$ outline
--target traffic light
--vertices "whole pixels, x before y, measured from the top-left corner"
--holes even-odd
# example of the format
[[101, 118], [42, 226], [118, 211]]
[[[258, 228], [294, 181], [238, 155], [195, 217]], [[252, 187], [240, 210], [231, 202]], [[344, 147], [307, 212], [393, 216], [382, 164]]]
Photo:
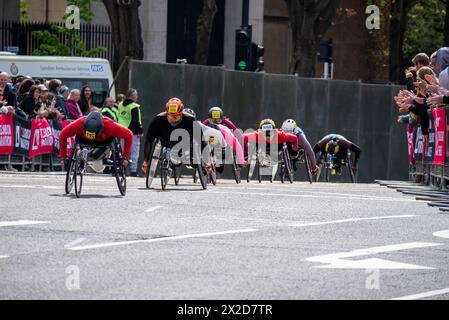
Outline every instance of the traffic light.
[[321, 41], [321, 42], [318, 49], [317, 56], [319, 62], [329, 63], [333, 62], [333, 58], [332, 57], [333, 53], [332, 46], [332, 39], [328, 39], [330, 40], [325, 40]]
[[252, 43], [251, 54], [252, 58], [251, 59], [251, 67], [250, 71], [254, 71], [258, 72], [263, 70], [264, 66], [264, 62], [263, 58], [264, 52], [264, 47], [255, 43]]
[[252, 42], [251, 43], [252, 35], [252, 30], [251, 26], [242, 26], [240, 29], [236, 30], [236, 45], [235, 66], [235, 70], [244, 71], [250, 71], [252, 66], [251, 59], [252, 58], [251, 54]]

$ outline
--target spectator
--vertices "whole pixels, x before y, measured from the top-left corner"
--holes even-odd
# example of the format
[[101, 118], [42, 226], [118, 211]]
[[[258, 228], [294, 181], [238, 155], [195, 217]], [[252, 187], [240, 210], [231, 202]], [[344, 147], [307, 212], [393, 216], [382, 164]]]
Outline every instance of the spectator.
[[440, 86], [448, 90], [449, 90], [449, 47], [444, 47], [440, 49], [439, 49], [437, 53], [436, 60], [435, 69], [437, 72]]
[[428, 67], [430, 63], [430, 60], [427, 54], [423, 53], [418, 53], [412, 60], [417, 72], [420, 68], [424, 67]]
[[83, 116], [82, 112], [78, 103], [80, 101], [81, 95], [79, 90], [77, 89], [73, 89], [70, 93], [67, 102], [67, 109], [69, 117], [69, 119], [74, 120], [75, 120]]
[[124, 94], [119, 94], [117, 95], [116, 104], [118, 105], [122, 103], [123, 103], [123, 102], [126, 98]]
[[26, 80], [22, 81], [19, 87], [17, 97], [17, 103], [20, 104], [24, 98], [28, 95], [29, 92], [31, 87], [35, 84], [33, 80], [28, 79], [24, 79]]
[[94, 106], [92, 102], [92, 89], [88, 86], [84, 86], [81, 91], [81, 98], [79, 102], [79, 105], [82, 112], [85, 115], [89, 113], [91, 108]]
[[68, 87], [64, 85], [62, 85], [60, 89], [59, 93], [63, 98], [65, 103], [67, 103], [67, 100], [70, 93], [70, 91]]
[[59, 93], [62, 85], [61, 81], [57, 79], [52, 79], [49, 83], [49, 88], [50, 92], [55, 98], [56, 99], [55, 108], [67, 119], [68, 115], [66, 103], [63, 96]]
[[15, 108], [17, 105], [16, 91], [11, 83], [9, 74], [5, 72], [1, 72], [0, 75], [0, 90], [2, 91], [3, 95], [3, 101], [7, 101], [7, 105], [12, 106]]
[[40, 105], [40, 95], [41, 93], [39, 88], [37, 85], [33, 85], [30, 89], [28, 94], [22, 101], [19, 106], [20, 109], [26, 114], [28, 118], [35, 118], [37, 114], [37, 110], [39, 109]]
[[112, 97], [108, 97], [107, 99], [106, 97], [105, 103], [101, 111], [102, 114], [107, 117], [113, 120], [113, 121], [117, 122], [118, 119], [117, 115], [118, 111], [116, 103], [114, 98]]
[[139, 157], [140, 149], [140, 142], [143, 135], [143, 129], [142, 125], [141, 116], [140, 105], [136, 103], [139, 97], [138, 94], [138, 90], [130, 88], [127, 92], [125, 101], [124, 101], [118, 105], [118, 122], [133, 132], [133, 144], [131, 152], [131, 163], [130, 168], [131, 176], [137, 177], [137, 169]]

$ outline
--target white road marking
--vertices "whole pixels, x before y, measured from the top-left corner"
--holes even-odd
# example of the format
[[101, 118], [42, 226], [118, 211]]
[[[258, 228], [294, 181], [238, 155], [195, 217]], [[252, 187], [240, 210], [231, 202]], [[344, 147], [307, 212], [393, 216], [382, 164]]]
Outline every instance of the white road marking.
[[289, 197], [308, 198], [331, 199], [353, 200], [372, 201], [379, 201], [402, 202], [415, 202], [417, 201], [414, 199], [388, 198], [373, 198], [361, 196], [357, 197], [332, 196], [330, 193], [326, 195], [320, 196], [309, 195], [299, 194], [284, 194], [266, 193], [246, 192], [248, 193], [242, 192], [228, 192], [212, 191], [211, 194], [228, 194], [245, 195], [262, 196]]
[[449, 288], [445, 288], [447, 289], [436, 290], [422, 293], [418, 294], [400, 297], [391, 299], [392, 300], [414, 300], [421, 299], [438, 295], [449, 294]]
[[153, 212], [159, 209], [163, 208], [163, 206], [157, 206], [150, 208], [145, 211], [145, 212], [150, 213], [148, 212]]
[[441, 231], [433, 233], [434, 236], [438, 237], [445, 238], [449, 239], [449, 230], [443, 230], [445, 231]]
[[380, 216], [376, 217], [358, 218], [354, 218], [338, 220], [331, 221], [317, 222], [298, 224], [292, 224], [289, 226], [294, 227], [301, 227], [316, 226], [332, 224], [337, 224], [349, 222], [367, 221], [372, 220], [392, 219], [403, 218], [407, 218], [416, 217], [416, 215], [399, 215], [395, 216]]
[[23, 220], [19, 220], [15, 221], [5, 221], [1, 222], [0, 220], [0, 227], [6, 227], [15, 226], [28, 225], [43, 224], [47, 224], [50, 222], [46, 221], [41, 221]]
[[154, 239], [142, 240], [115, 242], [93, 245], [87, 246], [83, 246], [68, 248], [68, 250], [78, 251], [81, 250], [86, 250], [100, 248], [120, 246], [134, 244], [147, 243], [167, 241], [175, 240], [179, 240], [193, 238], [207, 237], [232, 234], [254, 232], [259, 231], [256, 229], [243, 229], [239, 230], [235, 230], [220, 232], [207, 233], [176, 236], [159, 238]]
[[69, 243], [64, 246], [65, 248], [69, 248], [74, 247], [78, 245], [86, 240], [86, 238], [80, 238], [76, 240]]
[[4, 258], [8, 258], [10, 256], [4, 256], [0, 255], [0, 259]]
[[428, 243], [415, 242], [411, 243], [407, 243], [369, 248], [337, 253], [311, 257], [306, 259], [308, 262], [316, 262], [326, 264], [325, 266], [315, 266], [314, 268], [346, 269], [434, 269], [434, 268], [410, 264], [400, 263], [387, 260], [374, 258], [362, 260], [347, 260], [347, 258], [364, 256], [410, 249], [431, 247], [443, 245], [439, 243]]

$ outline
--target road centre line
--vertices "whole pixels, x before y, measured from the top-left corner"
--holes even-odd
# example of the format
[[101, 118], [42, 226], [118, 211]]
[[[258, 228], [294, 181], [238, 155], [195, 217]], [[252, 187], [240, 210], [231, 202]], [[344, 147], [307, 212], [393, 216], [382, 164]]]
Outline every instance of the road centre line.
[[19, 220], [15, 221], [5, 221], [1, 222], [0, 220], [0, 227], [6, 227], [17, 226], [28, 225], [43, 224], [47, 224], [50, 222], [46, 221], [41, 221], [23, 220]]
[[80, 238], [76, 240], [69, 243], [64, 246], [65, 248], [69, 248], [74, 247], [78, 245], [88, 239], [84, 238]]
[[[289, 191], [291, 193], [295, 192], [308, 193], [316, 194], [329, 195], [337, 196], [354, 197], [362, 197], [366, 198], [383, 200], [386, 199], [404, 199], [399, 197], [395, 198], [391, 198], [374, 196], [369, 196], [354, 194], [341, 193], [327, 192], [321, 192], [312, 190], [308, 191], [307, 190], [299, 189], [292, 190], [290, 189], [291, 190], [286, 190], [284, 191]], [[280, 191], [279, 189], [271, 188], [243, 188], [246, 190], [265, 190]], [[237, 189], [242, 190], [236, 187], [221, 187], [221, 189]]]
[[413, 295], [406, 296], [390, 299], [391, 300], [414, 300], [426, 298], [436, 296], [438, 295], [449, 294], [449, 288], [445, 288], [445, 289], [431, 291], [417, 294]]
[[355, 218], [336, 220], [332, 221], [316, 222], [309, 223], [295, 224], [291, 224], [288, 226], [293, 227], [301, 227], [316, 226], [333, 224], [337, 224], [349, 222], [367, 221], [372, 220], [393, 219], [405, 218], [409, 218], [416, 217], [416, 215], [398, 215], [396, 216], [379, 216], [375, 217], [359, 218]]
[[232, 234], [241, 233], [246, 233], [259, 231], [256, 229], [241, 229], [239, 230], [234, 230], [219, 232], [192, 234], [176, 236], [159, 238], [154, 239], [142, 240], [129, 241], [117, 242], [106, 243], [94, 245], [74, 247], [68, 248], [68, 250], [76, 251], [93, 249], [111, 247], [127, 245], [145, 243], [149, 243], [167, 241], [176, 240], [180, 240], [192, 238], [198, 238], [215, 236]]
[[153, 212], [159, 209], [161, 209], [165, 206], [158, 205], [160, 206], [156, 206], [148, 209], [144, 212], [150, 213], [148, 212]]
[[[332, 196], [328, 194], [325, 196], [303, 195], [304, 194], [282, 194], [266, 193], [246, 192], [248, 193], [242, 192], [228, 192], [212, 191], [208, 194], [226, 194], [230, 195], [231, 194], [242, 195], [265, 196], [288, 197], [310, 198], [327, 199], [355, 200], [372, 201], [379, 201], [402, 202], [416, 202], [416, 199], [389, 198], [381, 198], [357, 197], [352, 197]], [[186, 192], [188, 191], [183, 191]]]

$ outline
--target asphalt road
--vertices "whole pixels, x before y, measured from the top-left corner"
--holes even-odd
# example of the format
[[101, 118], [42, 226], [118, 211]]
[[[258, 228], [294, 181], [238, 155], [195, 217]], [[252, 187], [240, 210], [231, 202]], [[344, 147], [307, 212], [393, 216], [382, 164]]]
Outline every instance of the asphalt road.
[[293, 184], [244, 182], [238, 186], [231, 180], [221, 180], [217, 186], [204, 191], [190, 179], [183, 179], [178, 187], [170, 183], [167, 191], [161, 192], [159, 181], [155, 181], [153, 190], [145, 190], [143, 178], [128, 178], [128, 191], [126, 197], [120, 197], [113, 176], [86, 176], [82, 198], [64, 194], [64, 175], [5, 174], [0, 173], [0, 299], [156, 299], [221, 300], [378, 299], [449, 299], [449, 215], [394, 190], [374, 184], [312, 184], [297, 182]]

